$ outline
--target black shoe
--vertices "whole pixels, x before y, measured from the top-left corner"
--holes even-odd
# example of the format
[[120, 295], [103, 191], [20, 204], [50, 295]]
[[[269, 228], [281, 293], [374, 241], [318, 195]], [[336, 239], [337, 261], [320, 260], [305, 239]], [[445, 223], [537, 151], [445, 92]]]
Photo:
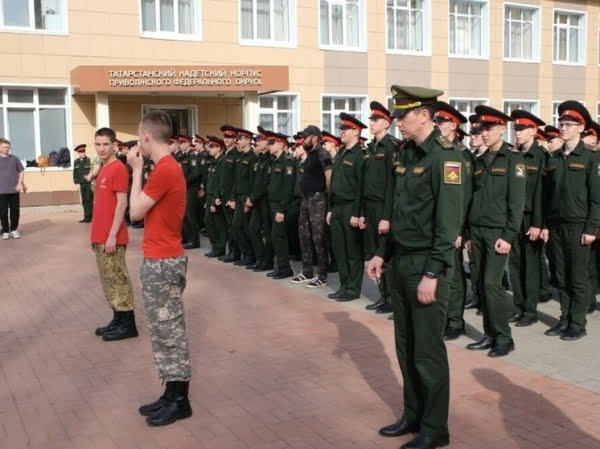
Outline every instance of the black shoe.
[[340, 295], [344, 294], [344, 292], [342, 288], [341, 288], [336, 291], [336, 292], [329, 294], [328, 293], [328, 298], [333, 299], [337, 299]]
[[443, 447], [449, 445], [449, 438], [448, 436], [436, 438], [433, 438], [423, 434], [419, 434], [408, 442], [402, 445], [400, 449], [434, 449], [439, 447]]
[[477, 301], [476, 301], [472, 298], [471, 298], [467, 300], [464, 306], [465, 311], [466, 310], [471, 309], [478, 308], [479, 305]]
[[146, 416], [150, 416], [159, 410], [159, 409], [168, 404], [168, 399], [166, 396], [167, 391], [171, 388], [172, 382], [166, 382], [166, 389], [164, 394], [157, 400], [151, 403], [145, 404], [139, 407], [138, 411], [141, 415]]
[[539, 303], [543, 303], [548, 302], [553, 299], [553, 294], [551, 293], [545, 295], [541, 295], [538, 301]]
[[538, 321], [538, 319], [536, 318], [524, 316], [518, 320], [515, 325], [517, 327], [527, 327], [532, 325]]
[[113, 330], [116, 325], [118, 321], [118, 317], [117, 312], [113, 310], [113, 317], [112, 319], [107, 325], [102, 327], [98, 327], [95, 331], [95, 335], [100, 336], [101, 336], [105, 333]]
[[376, 309], [376, 313], [379, 314], [383, 314], [390, 313], [393, 311], [391, 303], [390, 303], [386, 301], [381, 306]]
[[482, 350], [489, 349], [491, 348], [493, 344], [493, 340], [491, 337], [485, 336], [482, 339], [474, 343], [468, 344], [465, 349], [472, 350]]
[[250, 256], [246, 258], [245, 262], [247, 262], [244, 265], [246, 269], [252, 269], [256, 266], [257, 260], [255, 257], [250, 257]]
[[171, 424], [177, 420], [187, 418], [192, 415], [192, 410], [188, 398], [189, 382], [176, 381], [167, 383], [167, 390], [164, 395], [165, 397], [164, 404], [156, 411], [151, 415], [147, 417], [146, 421], [153, 426], [159, 426]]
[[231, 252], [222, 260], [225, 263], [232, 263], [240, 260], [241, 256], [239, 253]]
[[224, 252], [221, 256], [218, 256], [218, 260], [222, 262], [227, 258], [227, 254], [226, 256]]
[[281, 270], [278, 270], [278, 272], [276, 275], [272, 276], [272, 279], [277, 280], [292, 277], [294, 276], [294, 273], [291, 267], [286, 268]]
[[386, 303], [386, 299], [384, 297], [380, 297], [378, 301], [374, 303], [370, 304], [365, 307], [366, 310], [375, 310], [379, 308], [381, 306]]
[[587, 335], [585, 328], [580, 329], [578, 330], [570, 327], [560, 336], [561, 340], [570, 341], [578, 340]]
[[569, 326], [565, 323], [563, 323], [559, 322], [558, 324], [551, 328], [545, 331], [544, 334], [548, 336], [558, 336], [565, 332]]
[[588, 306], [587, 314], [591, 314], [595, 312], [596, 310], [596, 302], [592, 303], [594, 304], [590, 304], [589, 308]]
[[483, 314], [482, 309], [480, 308], [478, 309], [477, 310], [476, 315], [478, 316], [482, 316]]
[[404, 417], [400, 419], [400, 420], [393, 424], [383, 427], [379, 431], [379, 435], [387, 437], [396, 437], [405, 435], [411, 433], [415, 433], [419, 431], [419, 427], [415, 424], [409, 424]]
[[505, 356], [515, 349], [514, 341], [511, 340], [509, 343], [498, 343], [494, 344], [492, 348], [487, 355], [492, 358]]
[[246, 268], [248, 270], [253, 270], [260, 266], [261, 262], [262, 261], [258, 260], [254, 262], [254, 263], [246, 265], [245, 269]]
[[252, 270], [255, 272], [261, 272], [268, 271], [273, 269], [273, 263], [268, 263], [264, 261], [263, 261], [259, 263], [258, 262], [255, 268]]
[[243, 266], [247, 265], [246, 260], [243, 258], [240, 259], [234, 262], [233, 263], [234, 266]]
[[105, 332], [102, 336], [103, 341], [116, 341], [130, 338], [134, 338], [138, 336], [138, 333], [135, 321], [134, 312], [133, 310], [129, 311], [121, 312], [116, 312], [119, 320], [115, 326], [110, 332]]
[[392, 321], [394, 320], [394, 316], [393, 313], [388, 316], [388, 320], [392, 320]]
[[461, 335], [465, 334], [464, 326], [463, 328], [460, 328], [447, 326], [444, 331], [443, 336], [444, 340], [449, 341], [458, 339]]
[[183, 245], [183, 248], [187, 250], [200, 248], [200, 243], [198, 242], [188, 242]]
[[213, 249], [212, 251], [204, 255], [207, 257], [210, 258], [219, 258], [219, 259], [224, 256], [224, 252], [217, 251]]
[[82, 223], [87, 223], [87, 219], [85, 218], [82, 219], [77, 222]]
[[275, 269], [275, 270], [270, 272], [265, 275], [268, 277], [273, 277], [278, 274], [279, 274], [280, 270], [279, 269]]
[[336, 301], [339, 302], [346, 302], [354, 300], [359, 298], [359, 295], [353, 295], [349, 293], [345, 292], [343, 292], [343, 293], [337, 296]]
[[523, 316], [523, 312], [519, 310], [517, 310], [511, 315], [509, 319], [509, 323], [515, 323], [520, 320]]

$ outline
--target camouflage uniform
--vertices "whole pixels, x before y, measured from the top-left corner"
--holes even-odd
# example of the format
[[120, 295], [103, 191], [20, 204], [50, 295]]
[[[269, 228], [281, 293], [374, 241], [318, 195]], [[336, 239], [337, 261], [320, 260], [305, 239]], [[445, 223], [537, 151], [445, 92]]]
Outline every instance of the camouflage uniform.
[[119, 312], [130, 311], [134, 309], [133, 291], [125, 259], [126, 245], [117, 245], [115, 252], [111, 254], [105, 253], [105, 244], [95, 243], [93, 245], [96, 256], [96, 261], [102, 288], [105, 296], [110, 306], [114, 311]]

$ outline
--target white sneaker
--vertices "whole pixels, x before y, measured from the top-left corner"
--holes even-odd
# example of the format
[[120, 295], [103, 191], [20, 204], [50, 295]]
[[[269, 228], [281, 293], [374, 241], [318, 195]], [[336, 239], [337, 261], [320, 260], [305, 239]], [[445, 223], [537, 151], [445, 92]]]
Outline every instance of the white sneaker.
[[19, 239], [20, 238], [20, 234], [17, 230], [13, 230], [15, 231], [11, 231], [13, 232], [11, 233], [13, 238], [15, 239]]
[[3, 233], [2, 237], [4, 241], [5, 240], [8, 240], [10, 238], [10, 234], [8, 233]]

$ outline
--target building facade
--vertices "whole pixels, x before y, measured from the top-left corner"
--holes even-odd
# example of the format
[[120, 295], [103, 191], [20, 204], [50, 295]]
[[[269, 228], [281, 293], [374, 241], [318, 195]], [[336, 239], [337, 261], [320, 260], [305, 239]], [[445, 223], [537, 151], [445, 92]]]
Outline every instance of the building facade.
[[[335, 132], [339, 111], [351, 112], [366, 121], [370, 100], [390, 101], [390, 84], [431, 86], [445, 91], [444, 98], [467, 115], [481, 102], [509, 112], [516, 108], [528, 109], [550, 122], [554, 120], [557, 103], [571, 98], [584, 102], [594, 117], [600, 116], [600, 2], [593, 0], [189, 0], [0, 0], [0, 135], [11, 140], [14, 154], [27, 161], [61, 148], [87, 143], [91, 155], [94, 130], [102, 126], [112, 126], [121, 140], [135, 139], [138, 121], [145, 111], [155, 108], [167, 109], [174, 121], [174, 132], [213, 134], [223, 122], [254, 129], [259, 124], [289, 135], [311, 122]], [[27, 168], [26, 181], [30, 192], [21, 199], [25, 205], [72, 204], [79, 202], [76, 187], [72, 183], [72, 168], [49, 168], [42, 174], [38, 168]]]

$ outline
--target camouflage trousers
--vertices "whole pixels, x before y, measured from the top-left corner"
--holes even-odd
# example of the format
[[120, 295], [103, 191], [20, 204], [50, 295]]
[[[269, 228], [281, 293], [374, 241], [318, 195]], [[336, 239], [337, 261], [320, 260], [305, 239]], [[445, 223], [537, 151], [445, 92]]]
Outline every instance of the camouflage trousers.
[[115, 311], [121, 312], [134, 310], [133, 290], [125, 259], [126, 245], [117, 245], [115, 253], [109, 254], [104, 251], [105, 245], [96, 243], [93, 245], [96, 257], [96, 262], [103, 291], [110, 307]]
[[167, 259], [144, 259], [140, 271], [140, 275], [142, 287], [142, 295], [145, 307], [147, 325], [149, 330], [155, 362], [159, 377], [165, 381], [189, 381], [191, 377], [191, 367], [189, 355], [189, 346], [185, 327], [184, 310], [182, 295], [186, 285], [187, 257], [186, 255]]
[[318, 192], [302, 198], [298, 223], [303, 265], [303, 274], [307, 277], [313, 277], [313, 249], [317, 257], [318, 272], [319, 277], [326, 278], [328, 265], [327, 242], [325, 229], [326, 223], [325, 219], [327, 211], [327, 195], [323, 192]]

